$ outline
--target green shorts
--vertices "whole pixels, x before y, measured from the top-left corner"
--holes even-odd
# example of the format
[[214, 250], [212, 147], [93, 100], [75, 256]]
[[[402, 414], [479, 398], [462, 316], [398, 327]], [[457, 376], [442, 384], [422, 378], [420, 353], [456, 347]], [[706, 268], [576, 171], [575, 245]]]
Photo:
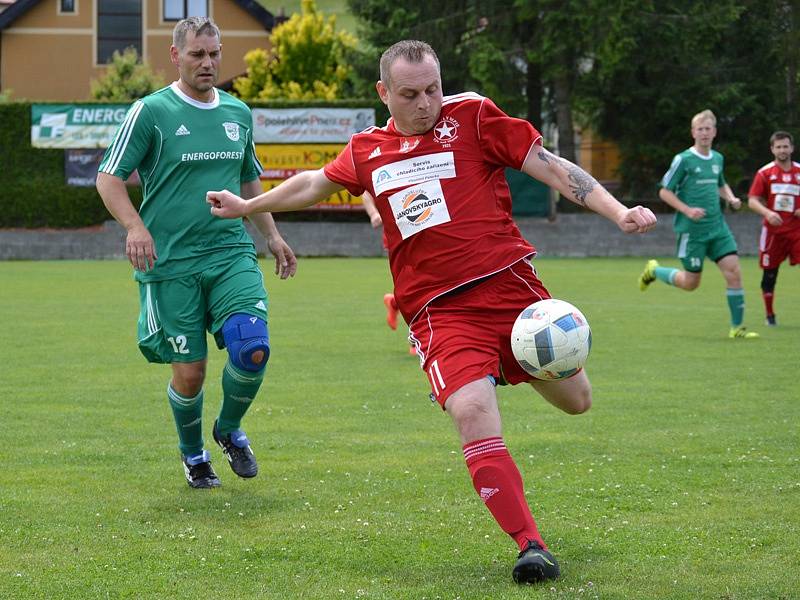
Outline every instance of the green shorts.
[[737, 253], [737, 245], [732, 233], [725, 222], [723, 225], [710, 233], [699, 234], [686, 232], [678, 234], [676, 246], [677, 250], [677, 255], [686, 271], [697, 273], [702, 272], [704, 259], [707, 257], [715, 262], [728, 255]]
[[[140, 300], [140, 313], [138, 323], [138, 347], [150, 363], [192, 362], [205, 359], [207, 355], [206, 331], [216, 334], [229, 316], [235, 313], [243, 313], [267, 320], [267, 295], [264, 288], [262, 275], [256, 259], [249, 255], [239, 255], [226, 262], [209, 268], [201, 273], [178, 278], [139, 284]], [[221, 349], [222, 345], [217, 339], [217, 344]]]

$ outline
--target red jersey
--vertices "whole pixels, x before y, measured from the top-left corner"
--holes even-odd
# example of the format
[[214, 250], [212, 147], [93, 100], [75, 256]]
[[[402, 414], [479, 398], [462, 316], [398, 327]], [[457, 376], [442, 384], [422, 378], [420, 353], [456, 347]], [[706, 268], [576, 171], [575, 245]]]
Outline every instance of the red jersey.
[[783, 220], [781, 226], [772, 226], [764, 219], [763, 223], [769, 232], [780, 234], [800, 227], [800, 219], [794, 216], [794, 211], [800, 208], [800, 163], [793, 162], [789, 170], [785, 172], [774, 160], [761, 168], [756, 174], [747, 196], [753, 196], [765, 199], [765, 205], [771, 210], [779, 213]]
[[506, 167], [520, 169], [534, 144], [541, 141], [541, 135], [529, 122], [507, 116], [490, 100], [472, 92], [445, 97], [436, 125], [423, 135], [407, 136], [398, 132], [391, 118], [385, 127], [373, 127], [354, 135], [336, 159], [323, 168], [328, 179], [343, 186], [356, 196], [370, 191], [383, 221], [396, 300], [406, 322], [410, 324], [422, 308], [435, 298], [464, 284], [495, 273], [534, 253], [534, 247], [523, 238], [511, 217], [512, 202], [504, 171]]

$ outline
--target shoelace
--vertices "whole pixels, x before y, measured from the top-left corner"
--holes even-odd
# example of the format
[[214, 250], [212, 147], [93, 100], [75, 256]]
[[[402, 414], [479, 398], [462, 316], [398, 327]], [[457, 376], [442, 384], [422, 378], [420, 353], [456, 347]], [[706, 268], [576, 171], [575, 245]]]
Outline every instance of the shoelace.
[[247, 447], [241, 448], [234, 445], [231, 441], [226, 440], [225, 451], [229, 454], [231, 458], [235, 460], [248, 457]]
[[216, 477], [215, 476], [211, 468], [210, 462], [204, 462], [189, 467], [190, 474], [193, 479], [210, 478]]
[[527, 546], [519, 553], [518, 558], [520, 558], [530, 550], [532, 549], [538, 551], [543, 551], [543, 549], [538, 543], [529, 540]]

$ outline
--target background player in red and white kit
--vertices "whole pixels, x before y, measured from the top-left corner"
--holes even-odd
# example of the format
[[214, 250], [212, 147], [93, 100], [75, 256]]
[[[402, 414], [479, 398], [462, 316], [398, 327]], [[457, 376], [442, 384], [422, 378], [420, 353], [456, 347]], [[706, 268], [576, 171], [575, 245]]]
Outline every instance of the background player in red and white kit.
[[646, 232], [657, 223], [653, 212], [641, 207], [625, 208], [581, 168], [548, 152], [541, 144], [541, 136], [530, 123], [505, 115], [491, 100], [470, 92], [443, 98], [438, 58], [428, 43], [406, 40], [391, 46], [381, 57], [377, 91], [392, 116], [387, 125], [355, 134], [339, 156], [320, 170], [301, 173], [248, 202], [227, 191], [207, 193], [212, 213], [222, 217], [237, 217], [257, 211], [288, 211], [308, 206], [344, 187], [357, 196], [367, 190], [374, 198], [384, 225], [396, 300], [433, 391], [431, 395], [450, 415], [460, 435], [467, 466], [476, 490], [502, 529], [516, 541], [521, 551], [511, 574], [516, 582], [527, 583], [558, 577], [560, 567], [542, 539], [526, 502], [521, 476], [504, 443], [495, 389], [496, 383], [529, 383], [549, 402], [571, 415], [585, 412], [591, 406], [591, 386], [584, 371], [562, 381], [536, 381], [517, 364], [510, 347], [510, 330], [520, 311], [534, 301], [550, 297], [531, 264], [536, 249], [522, 237], [511, 216], [511, 197], [503, 172], [509, 165], [551, 186], [570, 199], [614, 221], [625, 233]]
[[777, 325], [773, 305], [775, 288], [780, 264], [788, 257], [791, 266], [800, 263], [800, 163], [792, 162], [793, 138], [789, 132], [777, 131], [770, 136], [770, 148], [775, 160], [765, 165], [756, 173], [748, 194], [748, 205], [755, 212], [764, 217], [759, 245], [759, 259], [762, 272], [761, 288], [766, 312], [766, 321], [769, 326]]

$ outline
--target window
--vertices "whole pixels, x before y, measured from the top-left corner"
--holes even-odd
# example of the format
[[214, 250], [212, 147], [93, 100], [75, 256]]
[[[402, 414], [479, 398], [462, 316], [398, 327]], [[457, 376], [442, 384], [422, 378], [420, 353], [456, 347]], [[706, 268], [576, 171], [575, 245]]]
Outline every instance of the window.
[[98, 0], [97, 39], [97, 64], [109, 63], [114, 51], [123, 51], [128, 47], [134, 47], [141, 58], [142, 50], [142, 13], [141, 0]]
[[208, 0], [163, 0], [163, 21], [177, 21], [190, 16], [208, 16]]
[[59, 0], [59, 14], [71, 14], [76, 12], [76, 0]]

